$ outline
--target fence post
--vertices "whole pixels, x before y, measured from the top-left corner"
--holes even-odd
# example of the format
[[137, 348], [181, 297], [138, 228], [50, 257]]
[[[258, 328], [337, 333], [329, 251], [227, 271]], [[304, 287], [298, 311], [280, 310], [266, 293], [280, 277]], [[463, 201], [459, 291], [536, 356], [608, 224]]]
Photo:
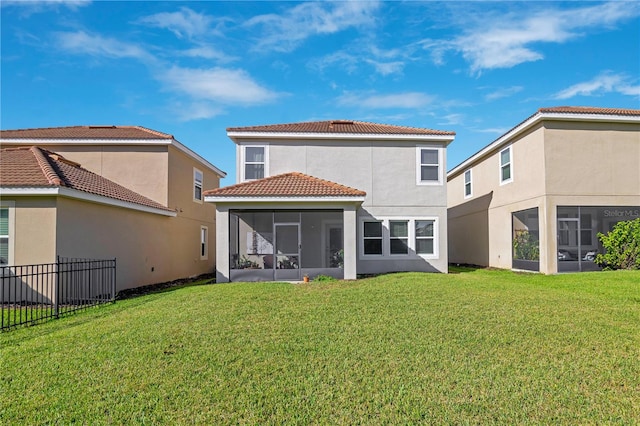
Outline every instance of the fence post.
[[113, 274], [111, 298], [111, 299], [114, 303], [116, 299], [116, 271], [117, 273], [116, 262], [117, 258], [114, 258], [113, 261]]
[[55, 285], [55, 289], [54, 294], [55, 292], [54, 309], [54, 315], [56, 319], [59, 318], [59, 306], [60, 288], [61, 272], [60, 274], [61, 260], [58, 254], [56, 257], [56, 268], [55, 275], [56, 273]]

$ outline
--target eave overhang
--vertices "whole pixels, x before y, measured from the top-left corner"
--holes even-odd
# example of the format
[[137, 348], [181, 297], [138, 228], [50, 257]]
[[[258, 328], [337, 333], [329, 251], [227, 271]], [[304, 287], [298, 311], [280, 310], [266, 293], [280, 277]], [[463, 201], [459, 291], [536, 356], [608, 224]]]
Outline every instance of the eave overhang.
[[493, 152], [509, 144], [511, 140], [520, 135], [539, 123], [546, 121], [601, 122], [632, 123], [640, 123], [640, 116], [616, 115], [606, 114], [565, 113], [551, 112], [538, 112], [529, 118], [513, 128], [488, 145], [447, 172], [447, 179], [453, 178], [468, 169], [474, 163]]
[[63, 187], [0, 187], [0, 197], [27, 196], [58, 196], [75, 199], [83, 201], [144, 212], [170, 217], [177, 217], [177, 212], [170, 210], [166, 210], [120, 200]]
[[198, 154], [180, 142], [175, 139], [162, 138], [154, 139], [56, 139], [52, 138], [48, 139], [44, 138], [1, 138], [0, 144], [7, 144], [25, 146], [29, 146], [64, 145], [76, 145], [87, 146], [106, 145], [121, 146], [125, 145], [146, 146], [173, 146], [197, 161], [201, 163], [222, 178], [226, 177], [227, 173], [218, 168]]

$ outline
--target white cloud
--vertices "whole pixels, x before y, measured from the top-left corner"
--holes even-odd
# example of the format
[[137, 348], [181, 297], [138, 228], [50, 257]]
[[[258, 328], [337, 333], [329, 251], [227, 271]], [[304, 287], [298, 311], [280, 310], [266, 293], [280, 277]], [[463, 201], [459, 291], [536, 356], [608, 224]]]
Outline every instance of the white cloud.
[[379, 1], [343, 1], [341, 2], [306, 2], [289, 9], [280, 15], [274, 14], [259, 15], [248, 20], [244, 25], [248, 27], [260, 27], [264, 30], [257, 38], [255, 50], [268, 49], [283, 52], [289, 52], [293, 50], [305, 40], [313, 35], [322, 34], [333, 34], [352, 27], [370, 26], [375, 20], [373, 13], [380, 7]]
[[158, 74], [157, 78], [166, 85], [168, 89], [187, 95], [194, 99], [212, 101], [220, 104], [253, 105], [265, 103], [273, 100], [281, 95], [256, 83], [245, 71], [221, 68], [195, 69], [174, 66], [169, 69]]
[[604, 72], [591, 80], [575, 84], [553, 95], [552, 99], [568, 99], [577, 96], [596, 96], [612, 92], [632, 96], [640, 96], [640, 85], [633, 85], [629, 80], [627, 76], [623, 74], [616, 74], [609, 72]]
[[520, 86], [510, 86], [512, 87], [500, 88], [484, 96], [485, 100], [491, 101], [511, 96], [522, 91], [524, 87]]
[[381, 74], [381, 75], [385, 76], [393, 74], [398, 74], [402, 73], [403, 69], [404, 69], [405, 63], [400, 61], [388, 62], [381, 62], [370, 59], [367, 59], [366, 62], [373, 66], [377, 73]]
[[[219, 67], [202, 69], [173, 66], [155, 57], [138, 45], [96, 35], [92, 35], [82, 31], [76, 32], [56, 33], [56, 39], [59, 48], [73, 53], [113, 59], [136, 59], [147, 67], [154, 79], [160, 82], [164, 89], [187, 97], [188, 101], [175, 116], [182, 120], [208, 118], [222, 113], [222, 107], [228, 105], [256, 105], [272, 101], [282, 95], [260, 85], [244, 70], [223, 68]], [[195, 55], [214, 55], [215, 51], [209, 51], [205, 50], [189, 52]]]
[[0, 3], [1, 7], [10, 6], [18, 6], [31, 9], [32, 12], [37, 12], [42, 11], [48, 8], [54, 8], [60, 6], [64, 6], [73, 10], [91, 4], [92, 0], [3, 0]]
[[184, 105], [181, 103], [173, 106], [172, 113], [181, 121], [190, 121], [194, 120], [207, 119], [223, 114], [225, 112], [221, 107], [205, 101], [200, 101]]
[[505, 127], [506, 128], [492, 128], [480, 129], [474, 130], [477, 132], [484, 133], [488, 133], [500, 135], [504, 134], [510, 129]]
[[444, 121], [439, 123], [441, 125], [455, 125], [462, 124], [464, 121], [464, 115], [462, 114], [450, 114], [443, 117]]
[[58, 47], [76, 54], [81, 53], [97, 57], [116, 58], [133, 58], [145, 62], [153, 61], [156, 59], [144, 49], [134, 44], [122, 42], [116, 39], [103, 37], [99, 35], [91, 35], [81, 30], [76, 32], [65, 32], [55, 33], [55, 38], [58, 44]]
[[204, 14], [196, 13], [191, 8], [183, 7], [177, 12], [164, 12], [151, 15], [141, 18], [137, 22], [153, 27], [164, 28], [174, 33], [179, 38], [187, 37], [189, 39], [195, 36], [206, 34], [210, 31], [210, 25], [212, 21], [211, 17]]
[[487, 69], [510, 68], [519, 64], [543, 59], [544, 55], [538, 47], [538, 43], [562, 43], [581, 36], [584, 31], [593, 28], [609, 27], [640, 14], [640, 3], [615, 1], [598, 5], [566, 10], [546, 9], [536, 12], [482, 16], [465, 34], [451, 40], [438, 40], [428, 39], [421, 42], [422, 47], [430, 51], [433, 61], [438, 64], [442, 64], [446, 53], [450, 51], [459, 52], [470, 64], [472, 72], [477, 73]]
[[421, 108], [434, 103], [435, 97], [419, 92], [404, 92], [406, 93], [389, 94], [383, 95], [377, 94], [357, 95], [359, 94], [346, 93], [338, 98], [338, 104], [345, 106], [354, 106], [372, 109], [408, 108]]
[[179, 55], [188, 57], [210, 59], [214, 59], [223, 62], [231, 62], [236, 60], [237, 58], [232, 57], [225, 54], [225, 53], [210, 46], [203, 45], [178, 52]]
[[357, 70], [359, 61], [357, 57], [344, 51], [338, 51], [320, 58], [311, 60], [308, 65], [312, 68], [322, 72], [327, 68], [333, 66], [339, 66], [342, 71], [351, 74]]

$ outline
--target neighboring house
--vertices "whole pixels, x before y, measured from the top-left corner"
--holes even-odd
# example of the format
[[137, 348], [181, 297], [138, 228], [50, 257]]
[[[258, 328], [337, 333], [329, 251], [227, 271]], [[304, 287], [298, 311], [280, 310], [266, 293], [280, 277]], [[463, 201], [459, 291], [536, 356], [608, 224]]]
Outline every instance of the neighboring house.
[[603, 250], [596, 234], [608, 232], [617, 222], [640, 217], [640, 110], [581, 107], [556, 107], [542, 109], [448, 172], [449, 262], [538, 271], [545, 273], [598, 270], [592, 259]]
[[226, 133], [237, 145], [237, 185], [205, 191], [205, 201], [216, 203], [217, 219], [216, 237], [217, 251], [217, 281], [262, 280], [300, 280], [305, 275], [313, 276], [323, 274], [352, 280], [359, 274], [379, 273], [395, 271], [432, 271], [447, 272], [447, 227], [445, 170], [447, 146], [456, 135], [452, 132], [342, 120], [231, 128]]
[[3, 264], [13, 265], [55, 262], [56, 256], [76, 258], [116, 258], [118, 290], [213, 272], [215, 263], [215, 250], [208, 241], [215, 228], [215, 207], [203, 201], [203, 188], [217, 188], [224, 173], [169, 135], [141, 127], [125, 126], [76, 126], [68, 127], [0, 131], [0, 143], [2, 147], [2, 177], [0, 181], [0, 250]]

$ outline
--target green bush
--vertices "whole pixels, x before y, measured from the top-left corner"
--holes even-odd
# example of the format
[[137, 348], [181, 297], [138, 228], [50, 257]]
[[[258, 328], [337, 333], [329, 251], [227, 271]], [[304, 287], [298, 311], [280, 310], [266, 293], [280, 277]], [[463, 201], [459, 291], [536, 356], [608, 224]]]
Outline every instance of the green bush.
[[527, 230], [516, 230], [514, 240], [513, 238], [514, 258], [517, 259], [522, 260], [539, 261], [539, 242], [537, 238]]
[[634, 220], [618, 222], [610, 232], [606, 234], [598, 233], [598, 237], [604, 248], [604, 253], [599, 253], [595, 259], [595, 263], [604, 269], [640, 269], [640, 218]]
[[318, 275], [312, 280], [317, 282], [328, 281], [335, 281], [336, 279], [336, 278], [326, 275]]

